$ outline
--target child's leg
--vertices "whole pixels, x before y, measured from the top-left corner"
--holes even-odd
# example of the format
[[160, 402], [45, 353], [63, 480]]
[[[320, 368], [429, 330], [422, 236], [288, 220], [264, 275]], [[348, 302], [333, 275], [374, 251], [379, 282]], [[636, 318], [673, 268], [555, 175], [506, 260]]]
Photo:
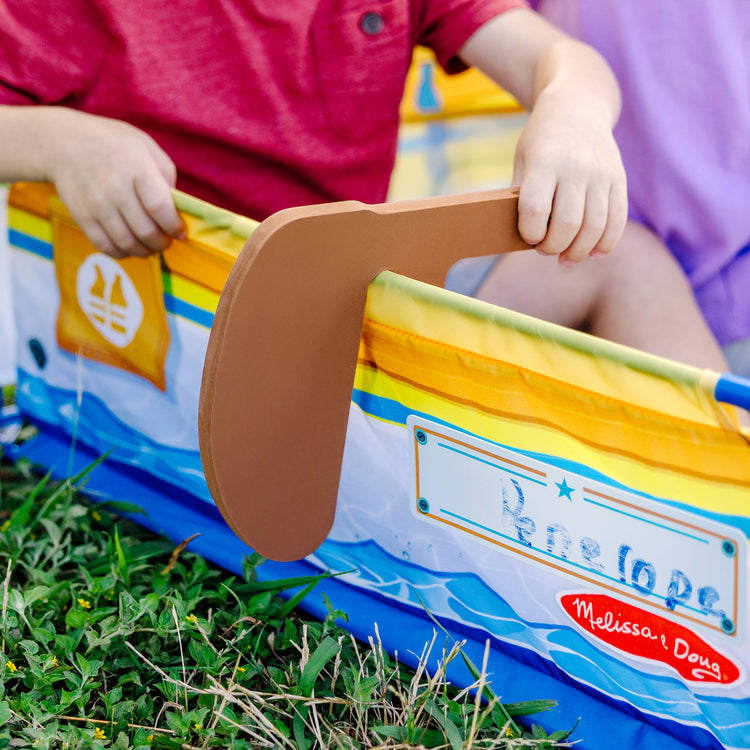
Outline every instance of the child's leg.
[[608, 257], [597, 260], [587, 259], [572, 268], [563, 268], [551, 257], [543, 257], [533, 252], [512, 254], [502, 257], [475, 293], [478, 298], [543, 319], [569, 327], [585, 330], [597, 336], [692, 365], [721, 372], [729, 370], [723, 355], [697, 305], [685, 275], [668, 250], [654, 234], [635, 222], [629, 223], [618, 246]]

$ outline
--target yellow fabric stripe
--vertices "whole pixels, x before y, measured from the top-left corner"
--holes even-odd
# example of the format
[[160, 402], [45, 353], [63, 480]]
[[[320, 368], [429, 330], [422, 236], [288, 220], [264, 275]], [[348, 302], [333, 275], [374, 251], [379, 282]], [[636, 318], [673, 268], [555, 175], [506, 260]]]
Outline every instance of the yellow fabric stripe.
[[13, 206], [9, 206], [8, 211], [8, 223], [10, 228], [48, 243], [52, 244], [52, 229], [50, 221]]
[[425, 390], [500, 416], [556, 426], [590, 445], [608, 446], [610, 451], [634, 456], [650, 464], [673, 466], [689, 473], [723, 476], [750, 485], [750, 451], [745, 441], [733, 432], [667, 416], [663, 414], [536, 373], [531, 369], [490, 359], [466, 350], [459, 352], [446, 351], [443, 342], [424, 338], [417, 340], [406, 333], [366, 319], [363, 338], [363, 358], [393, 377], [418, 386]]
[[222, 249], [217, 249], [207, 244], [196, 244], [190, 236], [188, 241], [174, 240], [169, 247], [162, 255], [163, 262], [174, 279], [180, 277], [191, 280], [205, 287], [215, 293], [220, 293], [225, 284], [236, 257]]
[[601, 393], [615, 399], [706, 424], [716, 425], [716, 418], [712, 410], [706, 408], [702, 371], [526, 316], [385, 271], [373, 281], [369, 290], [366, 315], [372, 319], [382, 321], [396, 329], [416, 335], [428, 330], [430, 339], [442, 342], [444, 347], [473, 352], [502, 352], [503, 360], [592, 392]]
[[210, 289], [205, 286], [194, 282], [182, 276], [174, 274], [169, 274], [169, 280], [164, 284], [171, 295], [190, 304], [210, 312], [215, 313], [219, 300], [220, 294]]

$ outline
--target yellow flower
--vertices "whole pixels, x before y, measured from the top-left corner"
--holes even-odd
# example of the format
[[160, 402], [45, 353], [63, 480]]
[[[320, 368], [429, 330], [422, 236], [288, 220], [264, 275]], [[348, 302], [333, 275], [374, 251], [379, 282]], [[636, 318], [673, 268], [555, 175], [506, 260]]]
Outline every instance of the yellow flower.
[[58, 665], [58, 661], [55, 655], [53, 655], [52, 658], [51, 662], [53, 666], [57, 667]]
[[104, 739], [106, 738], [106, 734], [101, 728], [97, 728], [95, 729], [94, 738], [97, 739]]
[[186, 616], [186, 620], [193, 623], [197, 624], [197, 617], [193, 614]]
[[98, 511], [94, 510], [93, 510], [91, 514], [92, 518], [97, 521], [101, 521], [101, 515]]
[[508, 737], [513, 737], [514, 734], [512, 729], [508, 726], [505, 730], [505, 735]]
[[0, 532], [5, 532], [10, 526], [11, 522], [10, 518], [4, 522], [0, 528]]
[[154, 739], [154, 735], [152, 734], [151, 734], [146, 737], [148, 743], [152, 743]]
[[238, 671], [245, 673], [244, 672], [246, 671], [244, 667], [240, 666], [237, 667]]
[[12, 673], [17, 671], [18, 670], [17, 666], [11, 661], [9, 659], [6, 663], [6, 665], [7, 669]]
[[90, 602], [82, 598], [78, 598], [77, 601], [80, 606], [85, 609], [90, 609], [91, 607]]

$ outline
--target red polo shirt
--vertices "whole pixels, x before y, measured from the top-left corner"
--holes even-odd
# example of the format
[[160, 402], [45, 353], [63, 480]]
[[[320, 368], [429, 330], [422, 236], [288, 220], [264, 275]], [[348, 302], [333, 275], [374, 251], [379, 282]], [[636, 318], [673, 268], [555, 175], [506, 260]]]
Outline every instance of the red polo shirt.
[[5, 0], [0, 6], [0, 104], [58, 104], [126, 121], [148, 132], [177, 163], [180, 189], [258, 220], [283, 207], [352, 198], [373, 204], [384, 200], [396, 150], [399, 106], [414, 44], [430, 46], [447, 69], [461, 67], [454, 55], [475, 30], [502, 11], [525, 6], [525, 0], [173, 0]]

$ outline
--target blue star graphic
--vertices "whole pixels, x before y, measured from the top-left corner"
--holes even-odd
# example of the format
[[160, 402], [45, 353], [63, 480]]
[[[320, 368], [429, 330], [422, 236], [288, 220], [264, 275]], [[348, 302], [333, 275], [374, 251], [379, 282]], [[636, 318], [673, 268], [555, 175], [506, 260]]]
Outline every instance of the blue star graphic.
[[559, 483], [555, 483], [559, 490], [558, 498], [565, 497], [572, 502], [572, 493], [575, 489], [567, 485], [566, 478], [563, 478], [563, 481]]

